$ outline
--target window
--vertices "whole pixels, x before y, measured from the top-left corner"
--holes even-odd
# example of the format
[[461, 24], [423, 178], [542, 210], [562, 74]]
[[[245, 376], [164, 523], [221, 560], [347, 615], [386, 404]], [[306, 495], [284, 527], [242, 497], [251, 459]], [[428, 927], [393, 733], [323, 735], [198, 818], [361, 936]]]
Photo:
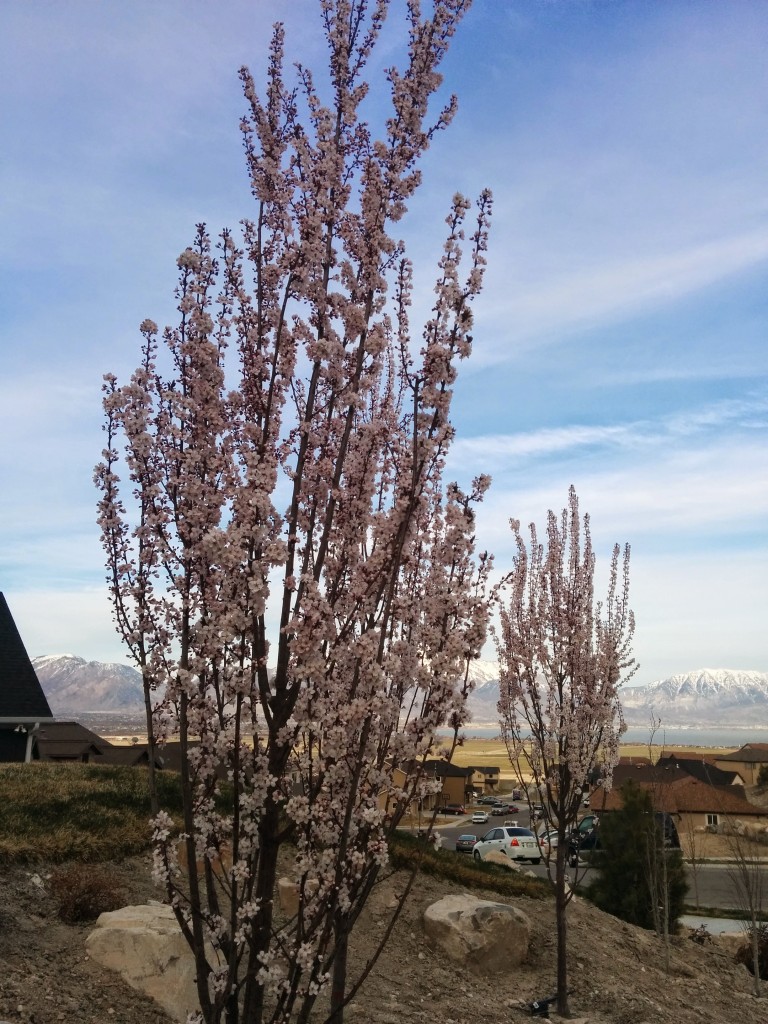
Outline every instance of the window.
[[707, 813], [706, 822], [708, 827], [717, 827], [719, 823], [718, 816], [716, 813]]

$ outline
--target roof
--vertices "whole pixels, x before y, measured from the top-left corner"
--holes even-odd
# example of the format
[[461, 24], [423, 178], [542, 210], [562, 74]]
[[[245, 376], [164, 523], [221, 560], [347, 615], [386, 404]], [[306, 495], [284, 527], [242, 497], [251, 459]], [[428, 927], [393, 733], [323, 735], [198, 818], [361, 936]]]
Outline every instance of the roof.
[[694, 759], [707, 762], [714, 765], [716, 758], [715, 754], [697, 751], [694, 753], [689, 749], [678, 750], [662, 748], [662, 752], [656, 762], [673, 758], [677, 760], [689, 760]]
[[437, 777], [461, 777], [465, 778], [474, 771], [470, 768], [462, 768], [442, 760], [429, 760], [424, 763], [423, 775], [428, 777], [433, 775]]
[[673, 788], [679, 811], [701, 812], [743, 816], [766, 816], [766, 810], [749, 802], [744, 795], [744, 788], [738, 785], [722, 786], [712, 786], [690, 778], [676, 783]]
[[675, 767], [666, 765], [656, 766], [648, 763], [638, 764], [620, 764], [614, 767], [612, 779], [612, 790], [619, 790], [624, 783], [630, 780], [640, 783], [651, 784], [667, 784], [673, 779], [684, 777], [686, 773]]
[[52, 713], [4, 596], [0, 591], [0, 720], [30, 722], [52, 718]]
[[[148, 764], [148, 744], [143, 744], [119, 745], [113, 745], [103, 751], [103, 755], [100, 763], [112, 765], [135, 766]], [[158, 753], [158, 767], [162, 767]]]
[[738, 750], [730, 754], [720, 755], [716, 757], [717, 762], [726, 761], [737, 761], [747, 763], [764, 763], [768, 762], [768, 744], [762, 743], [749, 743], [744, 745]]
[[468, 770], [475, 772], [478, 772], [486, 774], [500, 774], [500, 767], [496, 766], [468, 766]]
[[743, 781], [737, 772], [724, 770], [704, 759], [691, 757], [678, 757], [670, 754], [658, 761], [657, 766], [673, 766], [680, 769], [688, 775], [703, 782], [718, 786], [726, 786]]
[[45, 722], [35, 735], [35, 743], [39, 758], [45, 760], [79, 759], [84, 755], [100, 757], [106, 749], [111, 748], [111, 744], [80, 724], [71, 722]]
[[[655, 810], [671, 813], [702, 812], [728, 815], [764, 817], [767, 811], [746, 800], [743, 787], [735, 785], [723, 786], [713, 786], [681, 773], [681, 777], [671, 779], [667, 785], [649, 778], [632, 780], [640, 787], [651, 791]], [[620, 789], [615, 788], [606, 792], [600, 787], [593, 792], [590, 801], [590, 809], [595, 813], [614, 811], [623, 808], [623, 797]]]

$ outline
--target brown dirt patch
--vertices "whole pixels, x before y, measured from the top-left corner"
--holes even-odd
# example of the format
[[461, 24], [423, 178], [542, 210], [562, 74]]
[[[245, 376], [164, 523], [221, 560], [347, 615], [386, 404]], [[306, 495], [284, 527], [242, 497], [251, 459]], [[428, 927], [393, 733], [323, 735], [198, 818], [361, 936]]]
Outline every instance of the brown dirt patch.
[[[665, 972], [663, 944], [654, 935], [611, 918], [584, 901], [576, 899], [569, 910], [573, 1014], [594, 1024], [669, 1024], [696, 1024], [717, 1019], [722, 1024], [768, 1024], [768, 999], [756, 1001], [751, 994], [753, 980], [744, 967], [734, 964], [731, 944], [713, 942], [700, 946], [686, 936], [672, 938], [669, 973]], [[529, 915], [534, 929], [528, 961], [513, 972], [486, 978], [450, 962], [426, 944], [420, 922], [425, 908], [444, 895], [462, 890], [458, 885], [420, 876], [387, 949], [345, 1016], [354, 1024], [469, 1024], [531, 1020], [525, 1004], [552, 991], [555, 972], [555, 934], [553, 905], [521, 898], [509, 901]], [[0, 871], [0, 1020], [30, 1024], [113, 1021], [117, 1024], [166, 1024], [168, 1018], [150, 1001], [131, 989], [115, 974], [89, 961], [83, 942], [92, 925], [63, 925], [56, 916], [56, 905], [46, 885], [46, 869], [13, 867]], [[357, 971], [371, 954], [374, 937], [381, 929], [403, 879], [395, 875], [376, 888], [353, 940], [352, 968]], [[127, 903], [140, 903], [159, 897], [149, 878], [149, 860], [144, 856], [108, 866], [125, 890]], [[484, 898], [503, 899], [489, 892]]]

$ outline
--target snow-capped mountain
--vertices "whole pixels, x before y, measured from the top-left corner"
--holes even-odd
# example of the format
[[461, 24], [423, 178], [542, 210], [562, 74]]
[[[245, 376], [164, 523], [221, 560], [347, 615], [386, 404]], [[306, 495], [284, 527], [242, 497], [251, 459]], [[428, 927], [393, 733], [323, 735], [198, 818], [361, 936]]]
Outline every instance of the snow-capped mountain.
[[497, 724], [499, 720], [497, 706], [499, 698], [499, 669], [498, 662], [487, 660], [478, 660], [471, 663], [469, 674], [470, 679], [475, 683], [475, 687], [469, 698], [468, 704], [471, 715], [471, 724], [476, 726]]
[[[711, 728], [721, 726], [768, 726], [768, 673], [753, 671], [718, 669], [703, 669], [672, 676], [643, 687], [627, 687], [621, 690], [621, 701], [628, 725], [647, 726], [652, 714], [661, 719], [665, 726], [684, 726], [696, 728]], [[470, 674], [477, 684], [469, 700], [473, 724], [477, 726], [498, 723], [497, 705], [499, 693], [497, 662], [480, 661], [473, 664]]]
[[768, 725], [768, 673], [752, 671], [705, 668], [673, 676], [643, 687], [629, 687], [623, 690], [621, 696], [625, 717], [629, 725], [647, 725], [652, 713], [666, 725], [698, 727]]
[[137, 670], [125, 665], [92, 661], [68, 654], [37, 657], [32, 659], [32, 664], [54, 715], [67, 715], [80, 712], [105, 711], [122, 711], [143, 708], [143, 693], [141, 675]]
[[[647, 686], [623, 688], [620, 696], [628, 725], [647, 726], [652, 715], [661, 719], [664, 725], [709, 728], [721, 726], [768, 726], [768, 672], [716, 669], [701, 669], [692, 672], [675, 675]], [[52, 655], [33, 659], [32, 663], [54, 715], [93, 712], [132, 711], [144, 707], [140, 672], [126, 665], [86, 661], [73, 655]], [[498, 724], [499, 675], [498, 662], [479, 659], [471, 664], [470, 676], [475, 686], [469, 700], [472, 727]]]

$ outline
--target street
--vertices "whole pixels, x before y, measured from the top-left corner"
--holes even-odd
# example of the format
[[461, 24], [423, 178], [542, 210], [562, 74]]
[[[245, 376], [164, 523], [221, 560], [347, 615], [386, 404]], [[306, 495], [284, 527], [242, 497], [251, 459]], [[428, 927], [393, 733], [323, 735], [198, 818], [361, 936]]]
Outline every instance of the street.
[[[727, 863], [704, 863], [697, 865], [695, 880], [690, 864], [685, 865], [689, 886], [687, 902], [691, 908], [696, 905], [694, 880], [698, 883], [698, 906], [723, 910], [736, 910], [739, 904], [734, 883]], [[443, 849], [454, 850], [456, 838], [464, 834], [475, 834], [479, 840], [493, 828], [511, 820], [523, 827], [530, 827], [529, 811], [522, 806], [519, 814], [494, 817], [490, 815], [487, 823], [472, 825], [471, 814], [457, 819], [456, 823], [438, 825], [436, 830], [442, 838]], [[547, 865], [543, 862], [539, 865], [522, 864], [522, 868], [543, 878], [547, 878]], [[591, 868], [581, 865], [578, 869], [578, 884], [587, 884]], [[569, 868], [568, 873], [573, 882], [577, 869]], [[768, 876], [765, 883], [765, 891], [768, 892]], [[465, 853], [457, 853], [456, 856], [470, 856]]]

